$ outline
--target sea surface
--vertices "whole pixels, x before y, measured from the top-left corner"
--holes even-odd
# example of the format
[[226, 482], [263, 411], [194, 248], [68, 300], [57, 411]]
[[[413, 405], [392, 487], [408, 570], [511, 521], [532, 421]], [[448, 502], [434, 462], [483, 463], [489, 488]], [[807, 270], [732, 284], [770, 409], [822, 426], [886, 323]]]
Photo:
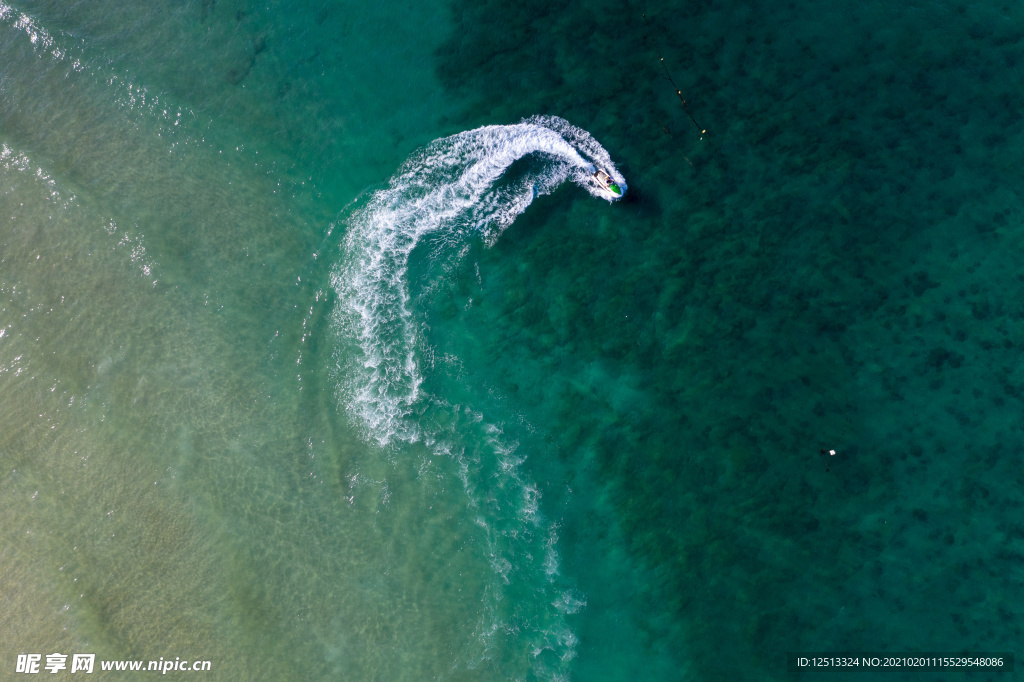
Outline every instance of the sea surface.
[[[169, 675], [220, 680], [813, 680], [822, 674], [787, 670], [786, 652], [1012, 652], [1024, 639], [1024, 34], [1024, 4], [990, 0], [585, 2], [234, 0], [0, 0], [0, 679], [13, 679], [18, 654], [95, 653], [98, 679], [131, 679], [131, 673], [99, 671], [99, 660], [210, 660], [210, 672]], [[608, 171], [625, 192], [613, 197], [590, 177], [596, 167]], [[946, 673], [899, 673], [871, 679], [963, 679]]]

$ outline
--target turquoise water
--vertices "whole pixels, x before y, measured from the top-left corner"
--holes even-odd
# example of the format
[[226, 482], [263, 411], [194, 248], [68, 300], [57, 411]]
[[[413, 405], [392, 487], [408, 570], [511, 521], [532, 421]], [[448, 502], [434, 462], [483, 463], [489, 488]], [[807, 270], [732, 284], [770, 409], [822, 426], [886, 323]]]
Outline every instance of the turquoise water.
[[[101, 659], [210, 659], [209, 679], [492, 680], [812, 679], [786, 670], [786, 651], [1011, 651], [1022, 638], [1021, 413], [1022, 243], [1020, 82], [1024, 13], [1011, 3], [607, 3], [378, 3], [372, 7], [316, 2], [0, 2], [0, 666], [13, 671], [18, 653], [93, 652]], [[600, 166], [628, 189], [616, 202], [589, 177]]]

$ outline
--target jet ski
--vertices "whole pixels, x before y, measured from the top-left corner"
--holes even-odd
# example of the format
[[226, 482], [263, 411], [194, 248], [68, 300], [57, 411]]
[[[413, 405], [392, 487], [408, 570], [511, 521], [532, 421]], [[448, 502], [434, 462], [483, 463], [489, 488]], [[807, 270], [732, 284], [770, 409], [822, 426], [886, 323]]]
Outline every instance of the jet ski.
[[597, 169], [593, 172], [592, 176], [601, 187], [612, 194], [617, 198], [620, 198], [623, 194], [623, 192], [619, 185], [614, 181], [608, 173], [601, 169]]

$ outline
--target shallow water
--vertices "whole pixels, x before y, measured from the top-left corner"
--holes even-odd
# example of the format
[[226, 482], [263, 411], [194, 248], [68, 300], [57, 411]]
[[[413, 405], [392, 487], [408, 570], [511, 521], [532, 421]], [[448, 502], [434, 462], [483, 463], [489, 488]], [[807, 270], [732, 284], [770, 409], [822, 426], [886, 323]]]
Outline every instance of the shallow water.
[[[101, 659], [208, 658], [213, 679], [799, 679], [785, 668], [786, 651], [1009, 651], [1021, 638], [1020, 412], [1021, 236], [1020, 10], [998, 3], [721, 4], [579, 7], [570, 3], [383, 3], [360, 8], [323, 2], [11, 2], [0, 1], [0, 414], [0, 665], [13, 667], [18, 653], [93, 652]], [[596, 159], [629, 185], [624, 199], [608, 203], [586, 173]]]

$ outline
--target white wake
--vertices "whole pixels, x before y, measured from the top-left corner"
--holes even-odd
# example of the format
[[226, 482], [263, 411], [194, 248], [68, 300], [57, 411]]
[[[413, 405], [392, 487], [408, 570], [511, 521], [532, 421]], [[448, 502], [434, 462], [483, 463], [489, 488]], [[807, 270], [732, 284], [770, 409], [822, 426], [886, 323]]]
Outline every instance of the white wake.
[[[446, 406], [443, 397], [421, 395], [423, 378], [417, 353], [417, 332], [411, 311], [407, 273], [411, 251], [428, 235], [438, 236], [445, 247], [461, 245], [477, 234], [490, 246], [538, 195], [549, 194], [568, 179], [598, 198], [618, 199], [593, 177], [597, 169], [605, 170], [625, 194], [626, 184], [602, 146], [588, 133], [557, 117], [534, 117], [516, 125], [483, 127], [438, 140], [413, 155], [390, 181], [342, 220], [345, 230], [340, 259], [331, 272], [331, 283], [338, 297], [333, 320], [340, 344], [336, 353], [339, 400], [371, 439], [384, 446], [397, 442], [424, 441], [433, 451], [456, 460], [464, 488], [486, 541], [488, 556], [497, 578], [488, 591], [487, 616], [477, 627], [485, 658], [505, 633], [526, 637], [534, 657], [533, 674], [550, 679], [564, 679], [569, 661], [575, 656], [576, 638], [566, 624], [564, 615], [577, 612], [585, 603], [572, 587], [559, 582], [556, 525], [545, 520], [538, 507], [539, 489], [520, 468], [523, 458], [516, 443], [506, 441], [499, 427], [483, 422], [483, 415], [466, 406], [450, 406], [449, 426], [442, 428], [421, 417], [428, 404]], [[502, 621], [500, 604], [518, 581], [537, 603], [523, 606], [529, 629]], [[473, 429], [486, 454], [477, 445], [467, 449], [461, 434]], [[517, 160], [533, 157], [520, 172], [506, 173]], [[541, 651], [552, 653], [555, 667], [541, 662]]]
[[[534, 117], [516, 125], [483, 127], [438, 140], [412, 156], [390, 181], [388, 187], [373, 194], [367, 203], [346, 220], [342, 256], [330, 279], [340, 301], [335, 317], [342, 338], [356, 340], [358, 359], [342, 368], [347, 377], [341, 398], [349, 412], [368, 428], [368, 435], [385, 445], [396, 437], [414, 441], [420, 434], [402, 419], [419, 399], [420, 375], [415, 355], [416, 333], [411, 318], [406, 273], [410, 253], [424, 236], [444, 230], [455, 233], [477, 231], [490, 245], [538, 195], [549, 194], [566, 180], [572, 180], [598, 198], [615, 199], [592, 177], [595, 167], [605, 170], [625, 192], [626, 184], [604, 149], [586, 132], [557, 117]], [[514, 162], [530, 154], [543, 156], [542, 169], [496, 189], [495, 184]]]

